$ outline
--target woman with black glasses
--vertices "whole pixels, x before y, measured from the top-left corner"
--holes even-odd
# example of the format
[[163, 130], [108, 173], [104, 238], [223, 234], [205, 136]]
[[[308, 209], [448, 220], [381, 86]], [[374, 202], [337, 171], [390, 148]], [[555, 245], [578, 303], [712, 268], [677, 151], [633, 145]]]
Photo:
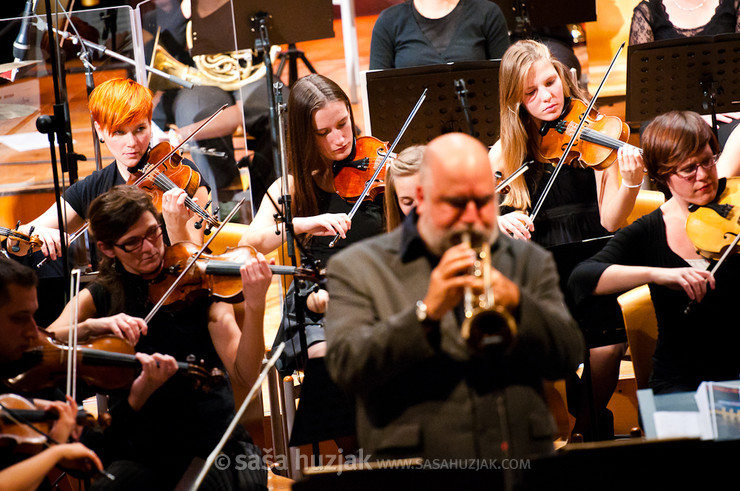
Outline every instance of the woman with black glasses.
[[[726, 179], [718, 179], [717, 141], [711, 130], [697, 113], [674, 111], [658, 117], [647, 127], [641, 138], [644, 163], [650, 177], [660, 186], [667, 188], [671, 197], [658, 209], [616, 233], [601, 252], [576, 267], [569, 281], [569, 287], [578, 302], [593, 294], [600, 295], [623, 292], [643, 284], [649, 284], [658, 322], [659, 332], [650, 384], [656, 393], [695, 390], [702, 381], [736, 379], [740, 371], [740, 359], [737, 355], [740, 333], [731, 317], [729, 306], [737, 297], [736, 279], [740, 273], [740, 257], [733, 255], [720, 267], [714, 276], [708, 272], [709, 261], [699, 254], [686, 231], [686, 224], [691, 208], [711, 204], [725, 187]], [[725, 168], [726, 160], [733, 157], [723, 155], [719, 165]], [[693, 301], [695, 307], [686, 312], [687, 305]]]

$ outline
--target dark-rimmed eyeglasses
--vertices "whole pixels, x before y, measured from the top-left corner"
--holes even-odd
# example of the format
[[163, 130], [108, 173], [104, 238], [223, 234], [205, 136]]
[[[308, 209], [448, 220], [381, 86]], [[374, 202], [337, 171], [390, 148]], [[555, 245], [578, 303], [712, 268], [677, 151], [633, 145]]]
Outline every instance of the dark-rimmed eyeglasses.
[[145, 234], [141, 236], [130, 237], [121, 243], [114, 243], [113, 245], [121, 249], [125, 252], [130, 253], [135, 252], [141, 249], [145, 239], [154, 245], [159, 240], [163, 233], [162, 226], [158, 224], [159, 225], [154, 225], [148, 228]]
[[705, 171], [709, 171], [711, 169], [716, 166], [718, 159], [719, 155], [712, 155], [709, 159], [702, 162], [696, 162], [686, 165], [675, 171], [675, 174], [679, 177], [686, 180], [693, 180], [696, 176], [699, 167], [702, 167]]

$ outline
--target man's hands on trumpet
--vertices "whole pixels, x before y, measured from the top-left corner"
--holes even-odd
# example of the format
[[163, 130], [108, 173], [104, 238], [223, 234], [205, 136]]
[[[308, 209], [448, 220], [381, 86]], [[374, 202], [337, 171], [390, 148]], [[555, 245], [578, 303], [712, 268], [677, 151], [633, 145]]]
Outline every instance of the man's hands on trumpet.
[[[459, 304], [463, 299], [465, 289], [469, 287], [476, 296], [483, 293], [485, 285], [482, 278], [471, 273], [477, 259], [475, 250], [465, 243], [461, 243], [450, 248], [443, 254], [438, 265], [432, 271], [428, 291], [423, 301], [427, 308], [427, 318], [433, 321], [438, 321], [450, 310]], [[519, 306], [520, 294], [518, 286], [495, 269], [491, 267], [491, 285], [496, 303], [510, 310], [514, 309]]]

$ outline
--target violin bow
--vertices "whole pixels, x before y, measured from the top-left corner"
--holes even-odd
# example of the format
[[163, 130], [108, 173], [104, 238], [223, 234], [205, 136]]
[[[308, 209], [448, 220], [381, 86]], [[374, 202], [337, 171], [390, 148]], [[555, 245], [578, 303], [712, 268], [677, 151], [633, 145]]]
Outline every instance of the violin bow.
[[77, 361], [78, 332], [77, 331], [79, 319], [79, 294], [81, 270], [76, 268], [71, 271], [70, 278], [70, 296], [72, 304], [72, 308], [70, 314], [70, 330], [68, 336], [68, 348], [69, 352], [67, 358], [67, 377], [66, 394], [76, 400]]
[[526, 172], [529, 168], [531, 161], [527, 161], [521, 165], [518, 169], [496, 186], [495, 190], [497, 193], [508, 186], [508, 184], [521, 175]]
[[560, 171], [576, 139], [577, 139], [586, 120], [586, 116], [590, 114], [604, 84], [624, 47], [625, 43], [623, 42], [618, 49], [611, 62], [594, 95], [589, 103], [574, 132], [570, 140], [556, 166], [541, 195], [539, 201], [535, 204], [529, 218], [534, 221], [552, 187], [556, 178]]
[[214, 233], [210, 235], [210, 236], [197, 253], [192, 257], [172, 284], [154, 306], [144, 320], [144, 322], [148, 324], [167, 299], [177, 286], [182, 279], [188, 272], [226, 224], [230, 222], [231, 219], [235, 214], [239, 210], [246, 199], [246, 196], [239, 201], [226, 218], [220, 224]]
[[274, 351], [272, 355], [261, 371], [257, 379], [251, 388], [221, 439], [204, 462], [201, 458], [195, 458], [175, 489], [178, 491], [194, 491], [198, 489], [202, 483], [209, 470], [221, 452], [235, 428], [241, 419], [248, 405], [255, 395], [257, 390], [261, 387], [264, 380], [285, 348], [285, 342], [281, 342]]
[[[383, 168], [384, 168], [386, 161], [393, 152], [395, 148], [418, 111], [425, 99], [427, 94], [428, 88], [425, 88], [422, 94], [409, 115], [406, 120], [400, 131], [384, 156], [381, 162], [377, 167], [373, 175], [366, 183], [363, 191], [356, 201], [348, 215], [351, 221], [361, 205], [364, 198], [367, 194]], [[338, 232], [329, 245], [330, 249], [334, 247], [341, 236]]]
[[[737, 234], [731, 244], [727, 247], [722, 255], [714, 264], [711, 268], [707, 268], [710, 274], [710, 275], [714, 276], [715, 273], [724, 262], [735, 249], [740, 241], [740, 234]], [[697, 302], [696, 300], [691, 300], [685, 308], [683, 314], [688, 315], [692, 311]]]

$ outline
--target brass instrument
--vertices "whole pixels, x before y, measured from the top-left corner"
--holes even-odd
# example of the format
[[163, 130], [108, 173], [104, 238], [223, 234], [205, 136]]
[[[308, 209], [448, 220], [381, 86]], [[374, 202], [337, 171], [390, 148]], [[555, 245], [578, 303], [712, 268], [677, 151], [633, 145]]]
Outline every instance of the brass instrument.
[[469, 286], [465, 288], [464, 295], [464, 312], [465, 318], [462, 325], [461, 335], [471, 349], [477, 353], [485, 353], [493, 351], [506, 351], [514, 343], [517, 332], [516, 321], [510, 312], [504, 307], [495, 303], [491, 277], [491, 260], [490, 243], [486, 238], [476, 237], [474, 243], [470, 232], [465, 232], [462, 237], [463, 241], [476, 251], [477, 258], [472, 273], [483, 280], [484, 290], [480, 295], [476, 295]]
[[[265, 77], [265, 63], [253, 64], [252, 50], [248, 49], [207, 55], [198, 55], [193, 57], [196, 67], [189, 66], [177, 60], [164, 49], [158, 42], [159, 32], [154, 44], [154, 52], [152, 57], [151, 66], [162, 71], [198, 85], [209, 86], [216, 86], [227, 92], [234, 91], [247, 84]], [[148, 86], [152, 91], [174, 89], [180, 87], [160, 77], [150, 75]], [[270, 54], [271, 60], [276, 60], [281, 48], [276, 45], [271, 47]]]

